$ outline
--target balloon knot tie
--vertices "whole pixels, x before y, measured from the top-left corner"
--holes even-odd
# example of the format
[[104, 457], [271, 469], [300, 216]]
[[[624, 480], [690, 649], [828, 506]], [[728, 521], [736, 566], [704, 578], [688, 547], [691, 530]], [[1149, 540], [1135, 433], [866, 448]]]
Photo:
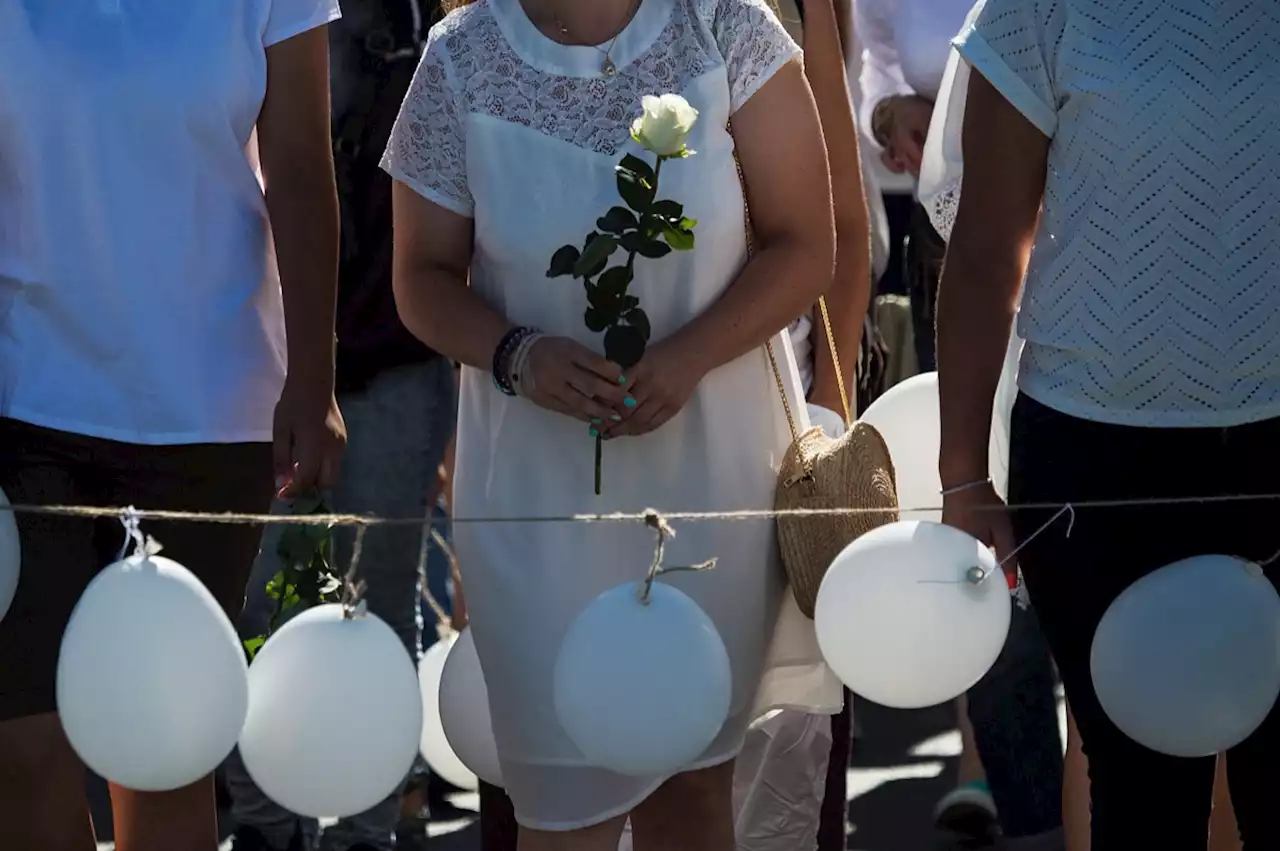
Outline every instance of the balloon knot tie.
[[124, 561], [130, 554], [147, 558], [157, 555], [162, 549], [161, 544], [153, 538], [143, 534], [140, 527], [142, 515], [135, 507], [129, 506], [121, 511], [121, 522], [124, 528], [124, 540], [118, 556], [117, 561]]
[[697, 564], [684, 566], [664, 566], [663, 563], [667, 539], [676, 535], [675, 531], [661, 514], [654, 509], [646, 509], [644, 516], [644, 524], [654, 530], [657, 537], [654, 556], [646, 578], [639, 589], [638, 600], [643, 605], [650, 605], [652, 587], [659, 574], [673, 572], [693, 572], [714, 569], [718, 560], [714, 558]]
[[365, 582], [358, 577], [358, 570], [363, 548], [364, 539], [367, 529], [367, 524], [361, 523], [356, 526], [356, 535], [352, 551], [351, 561], [343, 583], [342, 607], [345, 621], [364, 617], [367, 613], [367, 605], [364, 596], [367, 587]]

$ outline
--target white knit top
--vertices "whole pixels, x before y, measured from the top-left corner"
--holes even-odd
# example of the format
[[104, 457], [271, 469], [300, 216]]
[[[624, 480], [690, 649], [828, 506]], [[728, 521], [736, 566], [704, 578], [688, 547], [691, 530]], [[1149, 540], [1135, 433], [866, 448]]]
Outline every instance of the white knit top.
[[[1148, 427], [1224, 427], [1280, 416], [1280, 3], [1264, 0], [981, 0], [955, 43], [962, 57], [1051, 139], [1043, 209], [1020, 308], [1019, 331], [1026, 339], [1019, 377], [1019, 389], [1051, 408], [1089, 420]], [[943, 133], [958, 135], [963, 109], [949, 112]]]

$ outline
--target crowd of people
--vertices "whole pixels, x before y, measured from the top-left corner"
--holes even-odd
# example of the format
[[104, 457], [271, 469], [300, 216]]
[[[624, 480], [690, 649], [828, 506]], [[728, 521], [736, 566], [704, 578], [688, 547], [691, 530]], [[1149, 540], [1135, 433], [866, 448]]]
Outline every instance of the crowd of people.
[[[1193, 760], [1155, 753], [1122, 734], [1099, 704], [1089, 672], [1092, 636], [1108, 606], [1133, 582], [1175, 560], [1212, 551], [1263, 559], [1278, 549], [1267, 501], [1193, 502], [1274, 492], [1269, 440], [1280, 433], [1280, 127], [1280, 12], [1262, 0], [676, 0], [190, 0], [0, 1], [0, 487], [12, 504], [124, 506], [249, 514], [284, 513], [316, 493], [335, 511], [397, 517], [559, 517], [660, 508], [680, 511], [771, 510], [793, 411], [862, 410], [910, 371], [939, 372], [943, 520], [1018, 563], [1030, 594], [993, 669], [957, 702], [964, 745], [959, 786], [936, 804], [937, 828], [1016, 851], [1262, 851], [1280, 847], [1267, 790], [1280, 712], [1228, 753]], [[718, 570], [671, 577], [712, 619], [729, 653], [734, 687], [728, 721], [704, 753], [674, 776], [628, 777], [590, 765], [560, 726], [550, 684], [559, 643], [577, 614], [601, 592], [644, 574], [652, 551], [647, 530], [615, 524], [440, 524], [457, 564], [416, 525], [370, 527], [360, 543], [368, 604], [417, 659], [436, 634], [424, 587], [472, 631], [483, 664], [504, 787], [480, 786], [484, 851], [842, 850], [856, 699], [832, 676], [784, 580], [772, 523], [689, 524], [668, 547], [672, 560], [719, 559]], [[119, 549], [119, 526], [69, 514], [21, 514], [22, 582], [0, 629], [0, 849], [86, 851], [95, 847], [80, 761], [60, 728], [54, 687], [60, 637], [85, 586]], [[164, 793], [110, 787], [118, 851], [214, 851], [219, 796], [236, 816], [235, 851], [392, 851], [449, 807], [425, 766], [380, 806], [323, 829], [270, 801], [233, 753], [216, 778]], [[265, 632], [278, 547], [260, 527], [156, 521], [147, 530], [199, 578], [248, 637]], [[638, 240], [655, 207], [619, 208], [618, 162], [644, 142], [632, 126], [646, 97], [671, 93], [697, 110], [684, 150], [660, 162], [662, 197], [678, 208], [662, 242]], [[1014, 323], [1020, 348], [1006, 503], [988, 472], [993, 401]], [[1042, 532], [1053, 504], [1162, 499], [1139, 509], [1080, 508], [1071, 532]], [[876, 175], [897, 174], [917, 188], [906, 221], [888, 215]], [[573, 278], [559, 276], [553, 256], [591, 231]], [[355, 536], [335, 530], [335, 563], [349, 561]], [[1070, 709], [1067, 740], [1058, 733], [1058, 687]]]

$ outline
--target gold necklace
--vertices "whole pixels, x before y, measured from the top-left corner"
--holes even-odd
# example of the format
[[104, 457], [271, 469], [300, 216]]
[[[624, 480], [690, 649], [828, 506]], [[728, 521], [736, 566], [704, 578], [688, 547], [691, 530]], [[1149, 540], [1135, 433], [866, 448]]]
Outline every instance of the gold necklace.
[[[607, 77], [613, 78], [617, 72], [617, 67], [610, 56], [617, 40], [630, 18], [639, 0], [632, 0], [627, 9], [622, 22], [622, 26], [609, 42], [606, 48], [602, 48], [598, 45], [591, 46], [604, 55], [600, 71]], [[552, 17], [563, 39], [571, 42], [575, 40], [568, 28], [563, 22], [557, 11], [553, 10]]]

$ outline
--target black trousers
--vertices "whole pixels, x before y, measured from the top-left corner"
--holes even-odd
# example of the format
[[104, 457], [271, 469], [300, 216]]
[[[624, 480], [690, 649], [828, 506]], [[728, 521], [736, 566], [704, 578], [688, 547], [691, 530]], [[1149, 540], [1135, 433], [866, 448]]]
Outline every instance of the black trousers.
[[[1065, 518], [1028, 543], [1019, 557], [1030, 595], [1055, 658], [1089, 760], [1092, 801], [1092, 851], [1205, 851], [1215, 771], [1215, 760], [1175, 758], [1145, 749], [1120, 732], [1103, 711], [1092, 686], [1090, 655], [1093, 636], [1107, 608], [1125, 588], [1144, 575], [1186, 557], [1218, 553], [1263, 561], [1280, 548], [1280, 502], [1262, 500], [1230, 503], [1078, 508], [1069, 538]], [[1227, 429], [1150, 429], [1102, 424], [1066, 416], [1023, 395], [1016, 403], [1011, 427], [1010, 504], [1185, 498], [1277, 492], [1280, 475], [1280, 419]], [[1275, 814], [1276, 760], [1280, 758], [1280, 709], [1275, 711], [1251, 737], [1229, 752], [1227, 761], [1231, 795], [1247, 851], [1280, 850], [1280, 823]], [[1015, 511], [1015, 536], [1023, 542], [1053, 516], [1053, 510]], [[1280, 567], [1266, 569], [1273, 584], [1280, 578]]]

